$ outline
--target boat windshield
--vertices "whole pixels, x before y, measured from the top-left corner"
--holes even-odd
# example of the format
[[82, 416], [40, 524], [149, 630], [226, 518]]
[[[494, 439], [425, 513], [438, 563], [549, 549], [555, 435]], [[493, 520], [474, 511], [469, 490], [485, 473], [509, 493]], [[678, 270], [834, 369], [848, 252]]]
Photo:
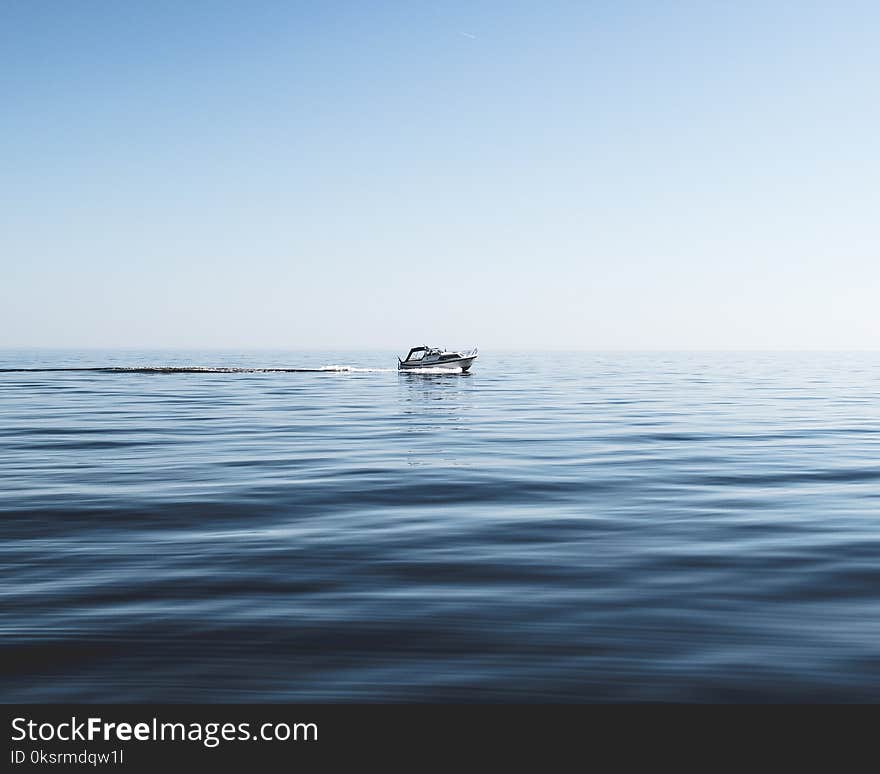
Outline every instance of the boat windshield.
[[422, 360], [426, 353], [425, 349], [411, 350], [407, 358], [407, 362], [416, 361]]

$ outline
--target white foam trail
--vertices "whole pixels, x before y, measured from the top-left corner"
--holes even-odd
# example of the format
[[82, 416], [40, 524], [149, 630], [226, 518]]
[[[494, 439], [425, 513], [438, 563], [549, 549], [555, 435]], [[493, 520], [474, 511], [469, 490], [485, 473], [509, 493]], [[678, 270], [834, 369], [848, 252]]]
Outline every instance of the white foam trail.
[[[367, 368], [345, 365], [326, 365], [315, 370], [331, 373], [391, 373], [396, 372], [400, 369], [390, 368]], [[457, 366], [444, 367], [436, 366], [426, 366], [405, 369], [400, 373], [431, 374], [458, 374], [462, 373], [462, 369]]]
[[384, 368], [366, 368], [344, 365], [325, 365], [316, 370], [324, 372], [343, 372], [366, 373], [390, 373], [395, 371], [398, 369]]

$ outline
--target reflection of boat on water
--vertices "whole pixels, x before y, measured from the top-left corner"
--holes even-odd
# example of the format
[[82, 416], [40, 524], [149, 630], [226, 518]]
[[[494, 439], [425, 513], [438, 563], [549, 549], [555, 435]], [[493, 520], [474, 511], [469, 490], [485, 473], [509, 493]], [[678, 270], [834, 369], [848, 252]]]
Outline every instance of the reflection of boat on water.
[[459, 369], [463, 372], [468, 370], [477, 356], [477, 347], [468, 352], [450, 351], [422, 346], [411, 348], [406, 358], [402, 360], [398, 357], [398, 370], [407, 370], [425, 368], [438, 368]]

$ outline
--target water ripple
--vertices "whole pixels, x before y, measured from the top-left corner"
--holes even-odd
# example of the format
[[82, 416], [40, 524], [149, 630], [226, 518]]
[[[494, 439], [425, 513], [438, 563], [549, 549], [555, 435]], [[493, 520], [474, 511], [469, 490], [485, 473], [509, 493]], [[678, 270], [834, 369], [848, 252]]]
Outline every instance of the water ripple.
[[485, 353], [472, 374], [397, 374], [393, 353], [235, 353], [7, 352], [0, 354], [0, 668], [6, 701], [880, 701], [880, 356], [872, 354]]

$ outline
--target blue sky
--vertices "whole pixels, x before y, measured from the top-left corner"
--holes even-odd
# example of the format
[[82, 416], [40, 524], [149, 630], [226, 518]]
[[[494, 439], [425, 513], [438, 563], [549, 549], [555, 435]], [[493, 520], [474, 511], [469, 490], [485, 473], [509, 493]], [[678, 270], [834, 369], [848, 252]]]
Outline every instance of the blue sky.
[[424, 341], [452, 345], [604, 349], [877, 348], [880, 329], [880, 6], [875, 2], [396, 2], [56, 2], [0, 1], [0, 263], [0, 346], [404, 348]]

